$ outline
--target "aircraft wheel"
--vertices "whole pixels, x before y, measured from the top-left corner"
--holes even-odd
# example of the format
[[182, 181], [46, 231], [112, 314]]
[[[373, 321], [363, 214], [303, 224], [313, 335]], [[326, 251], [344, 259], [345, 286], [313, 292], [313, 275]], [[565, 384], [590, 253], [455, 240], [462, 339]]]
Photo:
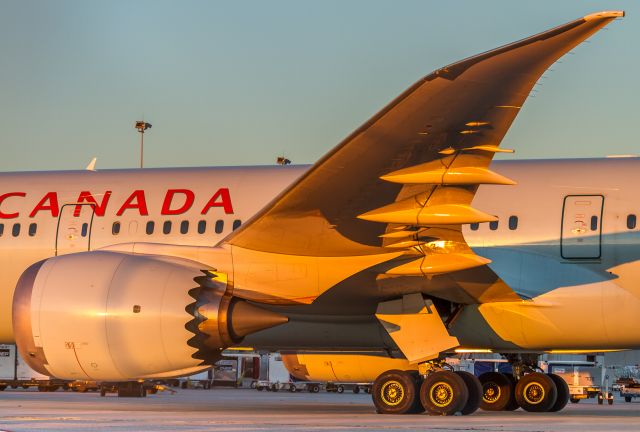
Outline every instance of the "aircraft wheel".
[[469, 398], [469, 391], [462, 377], [455, 373], [450, 371], [439, 371], [429, 374], [423, 382], [420, 389], [420, 399], [423, 406], [428, 413], [432, 415], [452, 415], [463, 410], [466, 406]]
[[390, 370], [383, 373], [374, 381], [371, 393], [374, 404], [378, 413], [385, 414], [404, 414], [412, 412], [416, 407], [419, 400], [418, 395], [418, 386], [414, 375], [408, 372], [397, 370]]
[[487, 372], [479, 376], [479, 380], [482, 386], [482, 400], [480, 403], [480, 408], [486, 411], [504, 411], [513, 406], [517, 407], [515, 400], [513, 389], [515, 385], [513, 381], [505, 374], [497, 372]]
[[557, 412], [561, 410], [566, 406], [569, 401], [570, 395], [570, 391], [568, 385], [565, 380], [556, 374], [551, 373], [547, 375], [553, 380], [557, 390], [557, 397], [556, 401], [553, 405], [549, 410], [551, 412]]
[[517, 382], [517, 381], [513, 375], [513, 374], [509, 373], [504, 375], [509, 379], [509, 380], [511, 384], [511, 396], [509, 402], [505, 408], [503, 409], [506, 411], [513, 411], [519, 408], [520, 408], [516, 399], [515, 394], [515, 390]]
[[467, 415], [471, 414], [476, 411], [479, 407], [482, 399], [483, 391], [482, 386], [478, 378], [474, 375], [468, 372], [464, 371], [456, 371], [455, 373], [460, 376], [463, 380], [468, 390], [469, 396], [467, 402], [464, 407], [461, 411], [462, 415]]
[[553, 380], [546, 374], [535, 372], [524, 376], [517, 382], [515, 395], [518, 403], [524, 410], [531, 412], [547, 412], [555, 405], [558, 395], [558, 390]]

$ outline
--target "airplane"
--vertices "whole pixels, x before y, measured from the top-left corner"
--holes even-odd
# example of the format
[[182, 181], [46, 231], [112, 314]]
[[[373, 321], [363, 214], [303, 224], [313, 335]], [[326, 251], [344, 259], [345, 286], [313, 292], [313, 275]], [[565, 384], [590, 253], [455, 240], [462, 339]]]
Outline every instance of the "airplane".
[[[210, 367], [228, 347], [247, 347], [280, 351], [292, 375], [306, 379], [334, 378], [373, 382], [372, 399], [378, 413], [471, 414], [479, 408], [491, 410], [561, 411], [569, 399], [568, 387], [560, 377], [537, 370], [537, 357], [544, 353], [594, 352], [640, 348], [640, 329], [632, 318], [640, 314], [638, 196], [632, 180], [640, 165], [639, 158], [492, 161], [494, 154], [510, 151], [499, 145], [540, 76], [562, 56], [625, 12], [605, 10], [438, 69], [415, 83], [312, 166], [211, 167], [0, 173], [0, 261], [2, 265], [0, 308], [0, 342], [16, 342], [22, 356], [35, 371], [67, 380], [131, 381], [187, 375]], [[446, 356], [475, 352], [499, 353], [512, 364], [513, 374], [490, 373], [479, 376], [451, 369]]]

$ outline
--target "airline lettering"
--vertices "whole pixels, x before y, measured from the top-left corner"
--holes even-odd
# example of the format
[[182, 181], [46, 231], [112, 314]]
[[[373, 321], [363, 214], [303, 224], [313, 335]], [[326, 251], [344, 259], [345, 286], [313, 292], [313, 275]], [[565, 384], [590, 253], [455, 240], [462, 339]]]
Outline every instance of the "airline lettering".
[[[168, 189], [165, 194], [161, 208], [160, 215], [176, 215], [183, 214], [192, 208], [195, 201], [195, 193], [188, 189]], [[74, 217], [79, 217], [84, 203], [89, 203], [94, 210], [96, 216], [101, 217], [105, 215], [113, 191], [107, 191], [102, 194], [93, 195], [90, 191], [85, 190], [79, 193], [74, 211]], [[149, 213], [146, 196], [144, 190], [135, 190], [127, 197], [117, 210], [116, 215], [121, 216], [126, 212], [136, 211], [140, 216], [147, 216]], [[226, 214], [234, 214], [229, 188], [219, 188], [211, 197], [201, 209], [200, 214], [205, 215], [214, 207], [221, 207]], [[11, 219], [19, 217], [20, 213], [16, 208], [16, 200], [28, 197], [26, 192], [8, 192], [0, 195], [0, 219]], [[40, 198], [29, 214], [31, 218], [41, 213], [47, 213], [54, 217], [58, 217], [60, 212], [60, 205], [57, 192], [49, 192]]]

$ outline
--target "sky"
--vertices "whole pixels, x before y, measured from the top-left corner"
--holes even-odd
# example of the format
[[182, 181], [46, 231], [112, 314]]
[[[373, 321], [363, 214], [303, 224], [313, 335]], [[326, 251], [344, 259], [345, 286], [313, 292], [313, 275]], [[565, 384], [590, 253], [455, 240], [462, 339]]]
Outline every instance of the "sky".
[[143, 119], [154, 126], [145, 135], [145, 166], [270, 165], [281, 154], [298, 164], [314, 162], [411, 84], [434, 69], [600, 10], [625, 9], [628, 17], [610, 24], [545, 74], [501, 145], [516, 149], [516, 158], [600, 157], [611, 154], [640, 154], [638, 101], [640, 97], [640, 3], [636, 1], [402, 1], [346, 0], [194, 1], [0, 0], [0, 171], [82, 169], [96, 156], [98, 169], [136, 167], [139, 163], [139, 136], [133, 122]]

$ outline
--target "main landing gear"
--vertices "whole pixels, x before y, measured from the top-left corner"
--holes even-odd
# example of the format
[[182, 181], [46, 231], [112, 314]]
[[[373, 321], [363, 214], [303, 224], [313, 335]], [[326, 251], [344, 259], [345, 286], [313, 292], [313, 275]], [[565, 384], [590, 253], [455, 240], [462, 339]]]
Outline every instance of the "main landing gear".
[[403, 414], [427, 412], [432, 415], [468, 415], [480, 408], [487, 411], [511, 411], [520, 408], [530, 412], [554, 412], [562, 410], [568, 402], [570, 395], [568, 386], [564, 380], [555, 374], [544, 374], [525, 364], [514, 363], [514, 371], [520, 375], [489, 372], [476, 377], [472, 373], [444, 369], [441, 364], [428, 364], [424, 376], [413, 371], [390, 370], [380, 375], [375, 381], [372, 388], [373, 401], [378, 413], [387, 414]]
[[424, 379], [414, 371], [391, 370], [380, 375], [375, 381], [372, 388], [372, 397], [378, 413], [386, 414], [403, 414], [427, 412], [432, 415], [453, 415], [459, 412], [464, 415], [474, 413], [480, 405], [482, 388], [479, 380], [473, 375], [467, 372], [458, 371], [440, 370], [433, 371]]

